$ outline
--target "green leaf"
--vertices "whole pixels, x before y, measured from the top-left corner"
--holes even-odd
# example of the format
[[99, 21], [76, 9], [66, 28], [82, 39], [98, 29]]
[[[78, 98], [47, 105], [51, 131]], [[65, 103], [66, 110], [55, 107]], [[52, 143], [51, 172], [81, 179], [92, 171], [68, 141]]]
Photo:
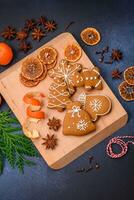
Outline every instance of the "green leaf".
[[12, 116], [10, 111], [2, 111], [4, 112], [0, 112], [0, 174], [4, 173], [3, 172], [4, 166], [4, 162], [6, 158], [12, 168], [17, 167], [20, 172], [23, 172], [24, 170], [24, 165], [31, 166], [35, 165], [35, 163], [26, 158], [27, 156], [34, 157], [39, 157], [39, 154], [32, 143], [27, 137], [22, 134], [18, 134], [17, 132], [21, 130], [20, 124], [16, 118]]

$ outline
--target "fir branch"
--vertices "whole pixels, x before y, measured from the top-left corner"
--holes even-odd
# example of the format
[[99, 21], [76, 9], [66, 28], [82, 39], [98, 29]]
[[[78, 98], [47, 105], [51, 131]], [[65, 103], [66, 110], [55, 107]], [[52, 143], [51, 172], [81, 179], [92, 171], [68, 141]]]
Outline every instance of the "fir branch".
[[5, 162], [4, 158], [4, 154], [3, 156], [1, 151], [0, 154], [0, 174], [4, 173], [3, 172], [4, 166], [4, 160]]
[[17, 167], [20, 172], [23, 172], [24, 168], [25, 165], [30, 166], [35, 165], [35, 163], [26, 158], [27, 156], [34, 157], [38, 157], [39, 155], [31, 141], [23, 135], [21, 134], [16, 133], [21, 130], [20, 124], [16, 118], [12, 116], [10, 111], [2, 111], [4, 112], [0, 112], [0, 174], [3, 172], [5, 159], [7, 159], [11, 167], [13, 168]]

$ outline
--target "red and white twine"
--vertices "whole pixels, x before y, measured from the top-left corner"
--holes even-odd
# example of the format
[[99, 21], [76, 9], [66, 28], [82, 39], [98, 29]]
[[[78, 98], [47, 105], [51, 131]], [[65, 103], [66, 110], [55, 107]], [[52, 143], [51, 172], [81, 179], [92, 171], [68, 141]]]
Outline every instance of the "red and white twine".
[[[134, 139], [134, 136], [117, 136], [119, 137], [115, 137], [110, 140], [106, 148], [107, 155], [114, 159], [119, 158], [123, 156], [127, 153], [128, 149], [128, 145], [131, 144], [133, 144], [134, 146], [134, 142], [131, 140], [130, 140], [126, 142], [121, 139]], [[121, 148], [121, 152], [119, 153], [115, 153], [114, 154], [112, 145], [114, 144], [119, 145]]]

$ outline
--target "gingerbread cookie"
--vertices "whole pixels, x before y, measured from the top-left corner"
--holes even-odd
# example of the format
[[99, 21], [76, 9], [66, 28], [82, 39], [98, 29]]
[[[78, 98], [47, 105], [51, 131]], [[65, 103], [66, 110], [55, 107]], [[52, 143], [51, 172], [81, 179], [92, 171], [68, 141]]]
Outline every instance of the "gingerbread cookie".
[[94, 68], [90, 70], [88, 69], [83, 69], [83, 71], [81, 73], [83, 77], [84, 81], [85, 88], [86, 90], [90, 90], [94, 88], [98, 90], [101, 90], [102, 88], [102, 81], [100, 77], [100, 73], [98, 68], [96, 67], [94, 67]]
[[81, 72], [75, 72], [73, 76], [72, 77], [72, 81], [75, 88], [79, 87], [83, 87], [85, 85], [83, 76]]
[[58, 79], [60, 78], [63, 82], [64, 80], [67, 85], [68, 90], [71, 95], [74, 94], [75, 90], [75, 88], [72, 78], [73, 78], [75, 73], [82, 70], [82, 65], [77, 63], [72, 63], [66, 60], [62, 59], [59, 64], [60, 65], [56, 67], [48, 72], [49, 76], [55, 80], [58, 78]]
[[83, 104], [84, 110], [88, 112], [90, 115], [92, 119], [92, 121], [96, 121], [98, 117], [98, 116], [102, 116], [108, 114], [110, 112], [111, 108], [111, 101], [108, 96], [102, 95], [91, 95], [84, 93], [79, 96], [79, 101]]
[[128, 67], [124, 72], [124, 78], [126, 82], [130, 85], [134, 85], [134, 66], [130, 66], [132, 67]]
[[64, 118], [63, 125], [63, 133], [64, 135], [68, 135], [81, 136], [86, 135], [91, 132], [95, 130], [95, 128], [96, 128], [94, 124], [91, 120], [91, 118], [89, 114], [81, 108], [82, 106], [80, 102], [71, 102], [71, 103], [67, 105], [67, 111]]
[[70, 93], [68, 91], [66, 83], [60, 79], [56, 79], [54, 83], [51, 84], [49, 88], [48, 103], [48, 108], [55, 109], [59, 111], [63, 111], [66, 107], [67, 104], [71, 102], [70, 97]]

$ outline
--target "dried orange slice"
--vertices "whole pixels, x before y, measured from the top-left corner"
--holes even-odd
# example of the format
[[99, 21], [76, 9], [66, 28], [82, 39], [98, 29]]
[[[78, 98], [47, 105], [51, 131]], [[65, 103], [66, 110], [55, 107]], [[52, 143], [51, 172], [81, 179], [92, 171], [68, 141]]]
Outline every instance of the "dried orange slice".
[[29, 80], [22, 76], [22, 74], [20, 74], [20, 81], [24, 86], [29, 87], [33, 87], [39, 84], [40, 81], [36, 80], [32, 81], [34, 80]]
[[125, 81], [123, 82], [119, 85], [119, 92], [122, 98], [127, 101], [131, 101], [134, 100], [134, 85], [130, 85], [126, 82]]
[[41, 76], [36, 79], [37, 80], [41, 81], [44, 80], [47, 74], [47, 68], [45, 64], [44, 66], [44, 70]]
[[57, 62], [57, 61], [56, 59], [53, 63], [49, 64], [46, 65], [47, 70], [53, 69], [55, 66]]
[[132, 67], [128, 67], [124, 72], [124, 78], [127, 83], [131, 85], [134, 85], [134, 66], [130, 66]]
[[79, 45], [75, 43], [67, 45], [64, 51], [64, 55], [65, 59], [71, 62], [75, 62], [80, 59], [80, 58], [82, 54], [82, 53], [81, 49]]
[[55, 49], [51, 47], [47, 47], [43, 48], [39, 53], [39, 56], [38, 57], [42, 63], [43, 62], [45, 64], [51, 64], [55, 61], [57, 57], [57, 53], [56, 49]]
[[88, 45], [92, 45], [91, 46], [98, 44], [100, 40], [101, 39], [100, 34], [95, 28], [89, 27], [85, 29], [81, 32], [81, 34], [80, 35], [83, 42], [84, 42]]
[[29, 80], [34, 80], [41, 76], [43, 72], [44, 68], [42, 63], [41, 63], [39, 59], [31, 57], [32, 58], [27, 58], [22, 64], [21, 72], [23, 76], [24, 77]]

